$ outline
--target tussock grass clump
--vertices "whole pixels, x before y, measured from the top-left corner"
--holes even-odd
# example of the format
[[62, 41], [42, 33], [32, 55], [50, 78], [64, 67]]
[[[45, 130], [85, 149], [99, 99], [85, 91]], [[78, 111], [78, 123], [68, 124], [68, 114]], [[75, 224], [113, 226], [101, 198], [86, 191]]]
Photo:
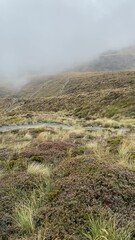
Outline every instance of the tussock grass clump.
[[30, 205], [26, 203], [22, 203], [22, 204], [17, 205], [14, 211], [14, 219], [18, 227], [20, 228], [21, 232], [28, 234], [34, 232], [35, 227], [34, 226], [33, 216], [34, 214], [34, 209]]
[[52, 137], [49, 132], [43, 132], [39, 133], [39, 134], [36, 139], [38, 143], [39, 141], [39, 143], [42, 142], [49, 140], [52, 140]]
[[124, 118], [120, 120], [122, 121], [121, 122], [124, 126], [133, 128], [134, 126], [135, 128], [135, 119], [131, 118]]
[[93, 150], [94, 156], [95, 156], [97, 160], [101, 161], [107, 159], [105, 158], [110, 157], [110, 153], [109, 148], [98, 143], [96, 146], [96, 143], [94, 147], [93, 145]]
[[99, 118], [95, 120], [95, 124], [96, 123], [99, 125], [103, 125], [101, 126], [106, 127], [119, 128], [121, 126], [120, 122], [113, 120], [109, 118]]
[[119, 162], [120, 164], [128, 167], [132, 169], [135, 169], [135, 143], [134, 139], [128, 140], [130, 139], [124, 139], [122, 144], [120, 145], [118, 150]]
[[39, 133], [39, 134], [36, 139], [37, 141], [37, 142], [41, 143], [46, 141], [50, 141], [63, 140], [67, 139], [69, 137], [67, 131], [60, 129], [54, 129], [54, 133], [53, 131], [52, 133], [48, 131], [49, 132], [43, 132]]
[[90, 141], [92, 142], [88, 142], [86, 145], [87, 148], [90, 149], [94, 150], [98, 148], [98, 142], [96, 141]]
[[[51, 186], [51, 181], [47, 181], [46, 185], [44, 184], [44, 180], [41, 184], [40, 182], [38, 188], [32, 191], [30, 195], [25, 194], [27, 195], [22, 196], [21, 202], [17, 203], [15, 208], [13, 212], [13, 218], [15, 222], [17, 227], [20, 229], [21, 233], [29, 235], [28, 234], [34, 233], [36, 228], [35, 225], [34, 219], [37, 215], [39, 210], [43, 203], [45, 203], [46, 200], [48, 195], [47, 195], [50, 190]], [[32, 238], [36, 240], [38, 239], [42, 239], [43, 236], [41, 232], [40, 232], [36, 235], [33, 236], [36, 238]]]
[[27, 173], [31, 175], [39, 176], [41, 179], [45, 179], [50, 177], [51, 174], [50, 171], [49, 167], [48, 167], [43, 164], [33, 163], [28, 165]]
[[24, 140], [27, 141], [31, 141], [32, 139], [32, 135], [30, 133], [26, 133], [25, 137], [24, 135]]
[[110, 217], [108, 220], [106, 219], [102, 216], [98, 218], [94, 218], [92, 215], [89, 219], [89, 231], [86, 233], [84, 233], [85, 239], [94, 240], [129, 240], [130, 238], [130, 231], [129, 229], [119, 228], [118, 229], [116, 220]]
[[15, 144], [10, 145], [9, 148], [11, 150], [15, 152], [19, 153], [24, 149], [26, 148], [24, 147], [27, 147], [29, 143], [28, 143], [27, 139], [25, 142], [20, 142], [19, 144], [19, 142]]

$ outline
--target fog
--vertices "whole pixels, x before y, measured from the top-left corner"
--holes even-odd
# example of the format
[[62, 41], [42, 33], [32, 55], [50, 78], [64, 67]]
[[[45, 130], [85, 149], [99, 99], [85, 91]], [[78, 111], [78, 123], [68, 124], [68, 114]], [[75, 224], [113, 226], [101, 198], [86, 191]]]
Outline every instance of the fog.
[[135, 43], [135, 31], [134, 27], [135, 21], [135, 0], [50, 0], [0, 0], [0, 81], [10, 81], [16, 85], [20, 84], [26, 80], [29, 75], [34, 74], [46, 74], [53, 73], [65, 70], [91, 60], [103, 51], [126, 47]]

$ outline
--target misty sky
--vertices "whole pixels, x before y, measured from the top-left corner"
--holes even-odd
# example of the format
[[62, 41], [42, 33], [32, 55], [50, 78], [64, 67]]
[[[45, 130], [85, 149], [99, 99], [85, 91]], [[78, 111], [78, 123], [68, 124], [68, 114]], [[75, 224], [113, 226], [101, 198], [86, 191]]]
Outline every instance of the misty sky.
[[23, 78], [16, 77], [24, 74], [37, 72], [46, 73], [54, 73], [77, 65], [90, 60], [98, 54], [109, 49], [121, 48], [135, 43], [135, 0], [0, 0], [0, 81], [6, 77], [10, 78], [13, 81], [19, 82], [23, 80]]

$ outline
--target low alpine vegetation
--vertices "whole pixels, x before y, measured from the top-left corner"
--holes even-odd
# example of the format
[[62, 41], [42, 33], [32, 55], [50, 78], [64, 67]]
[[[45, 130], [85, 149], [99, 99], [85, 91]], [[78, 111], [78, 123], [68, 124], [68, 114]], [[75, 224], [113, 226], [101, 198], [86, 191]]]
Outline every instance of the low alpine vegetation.
[[31, 175], [34, 175], [42, 179], [46, 179], [50, 177], [51, 174], [50, 171], [49, 167], [48, 167], [43, 164], [33, 163], [28, 165], [27, 173]]
[[34, 209], [29, 205], [25, 203], [19, 203], [21, 204], [17, 205], [14, 211], [14, 218], [17, 225], [23, 234], [24, 233], [29, 234], [33, 232], [34, 232], [34, 220], [33, 222]]
[[89, 231], [86, 233], [84, 233], [85, 239], [92, 240], [129, 240], [130, 238], [130, 231], [129, 229], [119, 228], [117, 227], [117, 223], [115, 217], [114, 219], [110, 217], [109, 219], [106, 219], [102, 216], [98, 218], [96, 218], [93, 216], [92, 215], [89, 219]]

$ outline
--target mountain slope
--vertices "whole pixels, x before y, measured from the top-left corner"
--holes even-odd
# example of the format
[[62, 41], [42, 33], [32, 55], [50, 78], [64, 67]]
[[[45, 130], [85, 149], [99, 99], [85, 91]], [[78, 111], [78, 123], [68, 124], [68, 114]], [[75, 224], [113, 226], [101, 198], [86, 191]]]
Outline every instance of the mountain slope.
[[10, 94], [10, 90], [2, 85], [0, 85], [0, 97], [5, 97], [9, 95]]
[[[125, 71], [123, 72], [97, 73], [67, 73], [44, 80], [44, 82], [42, 78], [42, 84], [36, 85], [35, 89], [32, 87], [25, 88], [20, 94], [21, 98], [25, 99], [25, 104], [21, 105], [21, 111], [55, 111], [64, 110], [72, 113], [79, 117], [97, 116], [116, 117], [124, 116], [131, 117], [135, 117], [135, 100], [134, 96], [135, 92], [135, 71]], [[29, 90], [33, 89], [32, 94]]]
[[135, 69], [135, 46], [131, 47], [116, 51], [110, 51], [102, 54], [96, 59], [87, 64], [87, 63], [79, 68], [80, 71], [117, 71], [124, 70]]

